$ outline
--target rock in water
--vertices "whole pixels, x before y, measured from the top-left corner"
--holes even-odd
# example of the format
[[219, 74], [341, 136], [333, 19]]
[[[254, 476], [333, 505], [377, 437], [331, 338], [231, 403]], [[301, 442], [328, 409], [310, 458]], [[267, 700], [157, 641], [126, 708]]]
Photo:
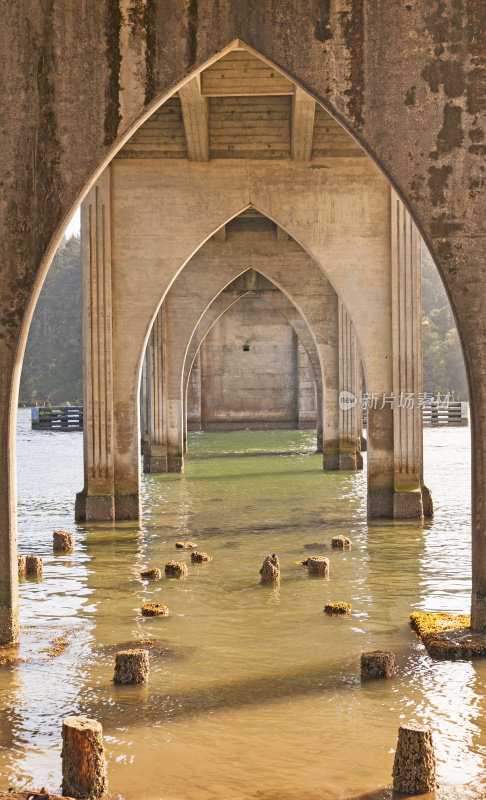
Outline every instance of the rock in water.
[[408, 795], [418, 795], [434, 791], [436, 787], [436, 763], [431, 730], [422, 725], [411, 723], [400, 725], [393, 769], [393, 790]]
[[266, 557], [260, 570], [261, 580], [263, 583], [280, 581], [280, 570], [278, 556], [274, 553]]
[[136, 684], [146, 682], [149, 674], [149, 661], [148, 650], [142, 649], [131, 649], [116, 652], [116, 658], [114, 678], [114, 682], [118, 684]]
[[175, 543], [175, 547], [178, 549], [193, 549], [197, 548], [197, 544], [190, 541], [179, 541]]

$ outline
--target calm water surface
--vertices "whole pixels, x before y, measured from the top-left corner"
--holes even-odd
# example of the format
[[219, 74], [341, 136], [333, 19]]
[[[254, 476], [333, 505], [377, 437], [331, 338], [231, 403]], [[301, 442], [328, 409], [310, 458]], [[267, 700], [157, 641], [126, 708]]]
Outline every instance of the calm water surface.
[[[19, 412], [19, 552], [43, 555], [45, 581], [20, 585], [23, 663], [0, 667], [0, 789], [46, 784], [53, 791], [61, 786], [60, 733], [62, 718], [76, 713], [100, 719], [104, 727], [111, 797], [129, 800], [346, 800], [382, 790], [389, 785], [398, 726], [402, 720], [427, 722], [435, 733], [441, 798], [480, 798], [486, 794], [486, 661], [434, 663], [408, 627], [412, 609], [469, 611], [470, 579], [469, 429], [425, 430], [425, 471], [437, 507], [434, 523], [367, 524], [365, 474], [322, 473], [320, 456], [299, 453], [314, 442], [309, 433], [274, 431], [192, 435], [185, 475], [143, 477], [143, 524], [102, 524], [76, 528], [75, 556], [52, 556], [52, 529], [73, 529], [73, 496], [82, 486], [82, 435], [30, 431], [29, 412]], [[154, 637], [150, 681], [146, 687], [115, 687], [112, 682], [115, 649], [146, 637]], [[148, 583], [139, 578], [140, 569], [176, 558], [174, 542], [189, 538], [214, 557], [212, 564], [193, 566], [188, 553], [176, 557], [188, 562], [189, 578]], [[394, 650], [400, 670], [394, 680], [360, 686], [359, 653], [377, 648]], [[298, 563], [317, 541], [323, 543], [331, 561], [330, 580], [311, 579]], [[261, 587], [258, 572], [265, 555], [276, 551], [282, 568], [280, 587]], [[148, 600], [167, 603], [172, 615], [166, 619], [143, 620], [139, 609]], [[353, 603], [351, 619], [329, 619], [322, 612], [326, 600]], [[354, 548], [349, 553], [331, 553], [330, 538], [341, 533], [351, 536]], [[71, 643], [54, 659], [46, 652], [52, 638], [67, 632]], [[261, 450], [286, 451], [286, 455], [254, 455]]]

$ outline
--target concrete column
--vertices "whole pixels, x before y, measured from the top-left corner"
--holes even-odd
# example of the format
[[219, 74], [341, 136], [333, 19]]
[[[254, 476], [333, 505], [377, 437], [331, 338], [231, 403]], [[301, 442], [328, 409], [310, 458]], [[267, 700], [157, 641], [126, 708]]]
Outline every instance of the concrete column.
[[12, 390], [17, 369], [17, 383], [19, 379], [21, 364], [17, 363], [18, 353], [8, 340], [0, 340], [0, 361], [2, 365], [0, 384], [0, 487], [2, 501], [0, 505], [0, 645], [18, 642], [20, 633], [19, 615], [17, 551], [17, 516], [16, 512], [17, 496], [16, 473], [16, 428], [18, 395], [16, 390]]
[[398, 196], [392, 190], [391, 197], [391, 253], [392, 299], [393, 380], [394, 480], [393, 516], [397, 519], [417, 518], [432, 516], [433, 510], [430, 492], [423, 484], [423, 436], [422, 411], [418, 403], [418, 396], [423, 390], [422, 357], [421, 249], [421, 237], [408, 212]]
[[188, 386], [185, 390], [187, 409], [186, 418], [187, 422], [186, 427], [186, 433], [188, 428], [191, 430], [201, 430], [201, 376], [200, 353], [199, 348], [192, 360], [192, 365], [188, 377], [188, 381], [184, 380], [183, 386]]
[[113, 407], [112, 306], [111, 246], [110, 215], [111, 198], [110, 171], [105, 170], [82, 204], [81, 214], [82, 268], [83, 294], [83, 348], [84, 464], [85, 485], [83, 491], [76, 496], [75, 516], [78, 521], [115, 520]]
[[148, 403], [149, 428], [150, 432], [148, 449], [144, 455], [143, 466], [144, 473], [162, 473], [167, 471], [167, 419], [165, 389], [165, 371], [166, 321], [165, 304], [162, 304], [153, 324], [147, 349], [147, 369], [150, 376], [150, 395]]
[[[314, 376], [314, 371], [308, 355], [302, 342], [298, 339], [297, 344], [298, 378], [298, 425], [299, 429], [303, 429], [312, 428], [317, 425], [317, 401], [316, 382]], [[322, 418], [321, 420], [321, 442], [322, 440]]]
[[141, 430], [141, 452], [144, 457], [150, 453], [151, 429], [151, 367], [150, 363], [151, 343], [149, 338], [146, 349], [142, 367], [142, 371], [140, 393], [140, 408]]
[[359, 431], [361, 408], [360, 375], [360, 360], [356, 335], [350, 318], [340, 299], [338, 299], [338, 337], [339, 359], [339, 468], [343, 470], [354, 470], [362, 468], [362, 459], [360, 451], [360, 435]]
[[392, 519], [394, 515], [394, 461], [393, 410], [389, 404], [385, 404], [381, 409], [381, 397], [376, 407], [370, 407], [367, 411], [367, 479], [368, 483], [367, 502], [367, 513], [369, 518], [387, 518]]
[[339, 360], [338, 337], [338, 297], [334, 291], [325, 298], [325, 306], [321, 312], [326, 318], [327, 338], [327, 347], [322, 350], [325, 373], [325, 385], [323, 401], [323, 468], [331, 471], [340, 469], [339, 410]]
[[165, 395], [166, 403], [166, 438], [167, 472], [182, 473], [184, 469], [184, 432], [183, 417], [184, 407], [182, 391], [182, 377], [184, 356], [187, 345], [186, 341], [181, 348], [180, 334], [177, 316], [177, 309], [171, 302], [168, 295], [164, 303], [165, 309], [165, 350], [164, 354], [166, 387]]

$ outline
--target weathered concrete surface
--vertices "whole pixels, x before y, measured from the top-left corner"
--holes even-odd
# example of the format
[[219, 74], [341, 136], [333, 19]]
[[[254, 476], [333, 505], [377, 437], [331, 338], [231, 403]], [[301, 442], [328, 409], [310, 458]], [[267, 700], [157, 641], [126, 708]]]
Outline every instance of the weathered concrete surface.
[[[277, 255], [303, 259], [306, 265], [297, 264], [290, 294], [300, 311], [305, 300], [322, 325], [321, 304], [326, 280], [320, 271], [322, 287], [316, 291], [310, 271], [313, 261], [325, 265], [328, 276], [338, 287], [354, 321], [361, 344], [369, 384], [375, 391], [391, 393], [391, 329], [389, 255], [389, 188], [370, 163], [363, 159], [331, 160], [326, 171], [287, 162], [276, 167], [260, 162], [216, 161], [204, 165], [178, 161], [145, 161], [126, 159], [115, 161], [110, 168], [112, 187], [112, 282], [113, 312], [121, 335], [114, 337], [113, 346], [115, 414], [115, 474], [125, 492], [135, 494], [138, 487], [137, 455], [138, 447], [136, 401], [143, 344], [158, 308], [160, 293], [187, 263], [177, 282], [186, 287], [175, 312], [167, 305], [167, 331], [177, 332], [167, 349], [167, 359], [182, 356], [181, 325], [187, 326], [197, 287], [190, 270], [197, 269], [207, 278], [210, 269], [217, 269], [221, 280], [227, 270], [226, 258], [257, 269], [282, 288], [285, 269]], [[307, 248], [309, 256], [292, 240], [265, 240], [257, 249], [254, 242], [239, 253], [236, 247], [239, 233], [228, 228], [226, 242], [209, 241], [188, 261], [203, 239], [248, 205], [254, 195], [259, 209], [282, 222]], [[168, 455], [177, 453], [182, 429], [181, 413], [175, 404], [168, 403]], [[324, 434], [324, 461], [328, 468], [338, 467], [339, 440]], [[322, 345], [329, 353], [322, 361], [331, 364], [336, 353], [334, 332], [332, 340], [324, 335]], [[332, 412], [326, 400], [326, 425], [337, 431], [337, 408]], [[275, 262], [272, 274], [265, 273], [264, 258]], [[214, 200], [209, 207], [204, 200], [209, 191]], [[205, 252], [213, 254], [207, 263], [202, 260]], [[323, 227], [321, 235], [315, 221], [319, 218]], [[337, 363], [333, 387], [338, 386]], [[317, 330], [317, 319], [309, 327]], [[190, 212], [191, 226], [186, 224]], [[336, 461], [334, 467], [326, 459]]]
[[201, 419], [204, 430], [221, 430], [245, 427], [262, 428], [295, 428], [298, 424], [298, 400], [299, 394], [297, 337], [293, 329], [280, 314], [259, 296], [247, 294], [239, 303], [233, 305], [210, 331], [201, 352], [201, 392], [202, 400]]
[[[278, 278], [280, 291], [272, 293], [281, 297], [276, 306], [279, 313], [289, 314], [292, 307], [289, 297], [296, 297], [295, 312], [314, 340], [319, 374], [323, 374], [323, 363], [326, 362], [327, 397], [324, 439], [330, 440], [332, 448], [337, 438], [337, 332], [335, 328], [337, 303], [335, 293], [315, 263], [296, 243], [287, 238], [276, 242], [275, 227], [267, 220], [265, 229], [256, 234], [253, 230], [230, 229], [225, 243], [208, 241], [195, 255], [179, 275], [167, 294], [163, 307], [167, 320], [172, 323], [167, 329], [167, 345], [166, 385], [164, 391], [167, 426], [167, 452], [178, 456], [182, 467], [183, 400], [184, 394], [183, 370], [191, 340], [206, 310], [220, 292], [242, 272], [242, 265], [257, 265], [271, 282]], [[131, 331], [139, 330], [143, 319], [132, 319]], [[300, 276], [304, 268], [308, 279], [303, 285]]]
[[[305, 322], [289, 298], [273, 284], [251, 269], [234, 281], [211, 303], [198, 324], [191, 340], [184, 363], [183, 390], [187, 398], [187, 421], [201, 429], [201, 386], [200, 363], [194, 364], [200, 348], [211, 347], [206, 337], [223, 315], [236, 303], [246, 297], [249, 292], [265, 301], [261, 314], [263, 319], [268, 305], [276, 309], [293, 329], [298, 339], [298, 374], [299, 392], [298, 423], [299, 427], [315, 427], [317, 418], [317, 435], [322, 447], [322, 378], [321, 367], [315, 341]], [[272, 387], [266, 382], [266, 404], [272, 403]], [[268, 339], [264, 344], [265, 348], [272, 348], [272, 340]], [[195, 364], [197, 374], [193, 376]]]
[[486, 123], [486, 8], [480, 0], [437, 5], [436, 0], [402, 3], [392, 0], [339, 0], [323, 7], [312, 0], [283, 0], [277, 6], [269, 0], [202, 0], [189, 6], [182, 0], [150, 0], [141, 15], [133, 3], [133, 14], [122, 20], [118, 2], [92, 0], [79, 4], [5, 0], [0, 9], [0, 51], [2, 55], [2, 111], [5, 122], [0, 145], [0, 240], [1, 244], [0, 357], [2, 365], [0, 435], [2, 560], [0, 565], [5, 613], [11, 619], [15, 523], [15, 480], [12, 460], [19, 364], [34, 299], [67, 219], [96, 172], [122, 142], [122, 136], [187, 76], [237, 38], [244, 41], [308, 89], [348, 127], [380, 165], [407, 202], [440, 269], [452, 303], [464, 348], [472, 395], [473, 473], [473, 627], [486, 628], [486, 320], [486, 273], [484, 269], [486, 194], [482, 161]]

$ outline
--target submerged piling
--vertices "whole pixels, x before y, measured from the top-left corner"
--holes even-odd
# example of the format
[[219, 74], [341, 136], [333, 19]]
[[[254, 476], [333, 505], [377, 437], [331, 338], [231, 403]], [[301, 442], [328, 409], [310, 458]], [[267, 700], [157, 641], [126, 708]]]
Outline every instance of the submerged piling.
[[42, 558], [37, 556], [32, 555], [28, 555], [25, 557], [26, 561], [26, 574], [35, 577], [39, 580], [42, 580], [43, 574], [43, 562]]
[[261, 580], [262, 583], [273, 582], [279, 581], [280, 577], [280, 570], [278, 556], [274, 553], [266, 557], [260, 570]]
[[400, 726], [398, 735], [398, 739], [393, 769], [393, 790], [409, 795], [419, 795], [434, 791], [436, 787], [436, 763], [431, 731], [425, 726], [413, 723], [409, 723]]
[[143, 683], [147, 681], [149, 673], [149, 659], [148, 650], [144, 649], [131, 649], [116, 652], [116, 658], [114, 678], [114, 682], [118, 684], [134, 684]]
[[61, 553], [70, 553], [74, 551], [74, 534], [69, 532], [58, 530], [53, 531], [53, 548], [54, 552]]
[[102, 728], [101, 723], [96, 720], [80, 717], [68, 717], [62, 722], [62, 794], [81, 800], [88, 798], [100, 798], [106, 790], [106, 767], [104, 753]]
[[318, 575], [324, 577], [329, 577], [329, 559], [325, 557], [319, 556], [310, 557], [304, 562], [307, 568], [309, 575]]
[[386, 651], [374, 651], [361, 653], [361, 680], [369, 680], [385, 678], [390, 678], [394, 676], [396, 672], [396, 662], [394, 653]]
[[26, 576], [26, 556], [22, 555], [17, 555], [18, 561], [18, 576], [19, 580], [24, 580]]

